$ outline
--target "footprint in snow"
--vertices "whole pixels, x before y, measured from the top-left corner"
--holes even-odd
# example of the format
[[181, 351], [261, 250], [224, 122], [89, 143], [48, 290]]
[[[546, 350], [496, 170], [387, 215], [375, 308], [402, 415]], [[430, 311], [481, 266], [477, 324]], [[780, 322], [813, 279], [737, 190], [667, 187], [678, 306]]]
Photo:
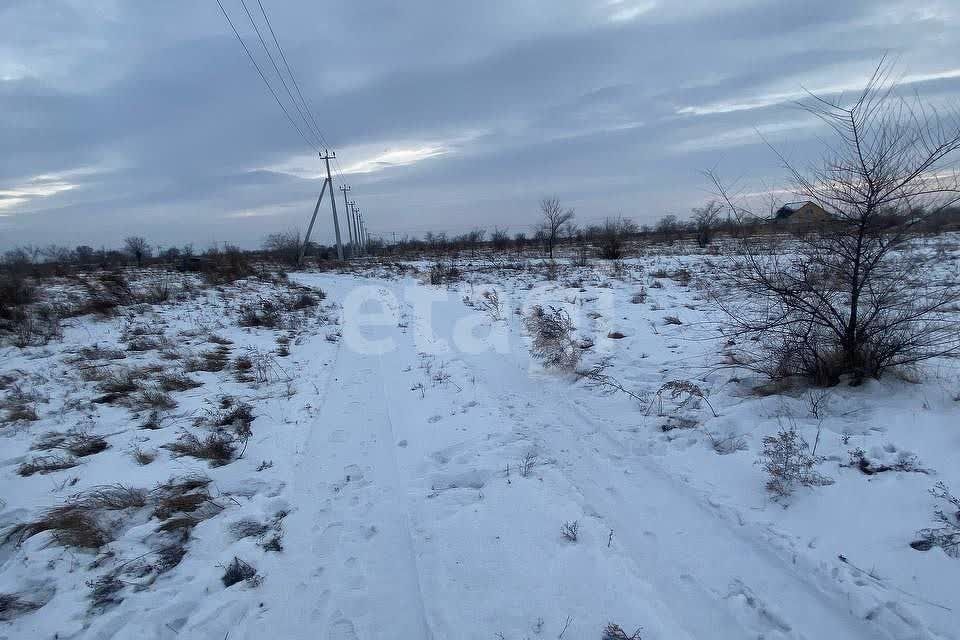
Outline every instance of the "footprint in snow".
[[342, 618], [342, 613], [338, 612], [340, 618], [331, 622], [329, 629], [328, 637], [332, 640], [358, 640], [354, 624], [349, 620]]

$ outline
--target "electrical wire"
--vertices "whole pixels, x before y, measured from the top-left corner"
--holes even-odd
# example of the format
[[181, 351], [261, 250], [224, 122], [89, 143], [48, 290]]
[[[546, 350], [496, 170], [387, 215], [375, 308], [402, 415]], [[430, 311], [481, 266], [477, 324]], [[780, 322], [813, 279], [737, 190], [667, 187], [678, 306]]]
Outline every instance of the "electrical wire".
[[307, 138], [286, 109], [273, 87], [267, 79], [260, 66], [250, 51], [220, 0], [216, 0], [221, 11], [244, 50], [248, 57], [255, 67], [259, 75], [268, 88], [290, 123], [294, 128], [305, 143], [319, 153], [317, 146]]

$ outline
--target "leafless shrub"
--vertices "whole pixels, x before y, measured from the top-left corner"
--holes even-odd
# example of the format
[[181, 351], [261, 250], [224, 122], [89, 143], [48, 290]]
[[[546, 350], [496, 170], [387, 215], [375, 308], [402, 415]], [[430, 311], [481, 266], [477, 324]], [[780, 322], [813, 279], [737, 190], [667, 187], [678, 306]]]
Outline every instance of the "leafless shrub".
[[54, 455], [35, 457], [31, 460], [23, 463], [18, 467], [17, 472], [20, 476], [28, 477], [35, 474], [46, 474], [75, 467], [79, 463], [73, 458]]
[[641, 304], [646, 302], [647, 296], [647, 292], [642, 286], [639, 290], [634, 293], [631, 297], [631, 303], [636, 304]]
[[560, 277], [562, 270], [562, 266], [551, 258], [551, 259], [543, 265], [544, 276], [547, 281], [557, 281]]
[[946, 509], [937, 506], [934, 512], [935, 527], [922, 529], [918, 534], [919, 538], [910, 545], [915, 549], [925, 551], [935, 546], [941, 547], [948, 556], [955, 557], [960, 557], [960, 498], [951, 494], [945, 483], [941, 481], [929, 492], [938, 501], [947, 504]]
[[664, 325], [679, 325], [683, 324], [682, 320], [681, 320], [676, 316], [666, 316], [664, 319]]
[[456, 265], [452, 263], [448, 265], [442, 262], [437, 262], [431, 266], [429, 274], [430, 285], [443, 285], [458, 282], [462, 279], [463, 275], [460, 269]]
[[138, 465], [145, 466], [151, 464], [156, 458], [156, 452], [146, 451], [136, 445], [132, 450], [131, 454], [133, 458]]
[[659, 403], [659, 411], [662, 416], [662, 401], [664, 393], [669, 392], [669, 397], [673, 400], [680, 400], [677, 407], [682, 408], [695, 398], [702, 400], [706, 403], [715, 417], [719, 416], [718, 415], [701, 387], [689, 380], [672, 380], [663, 384], [656, 393], [656, 398]]
[[711, 200], [701, 207], [692, 209], [692, 217], [696, 233], [696, 237], [697, 243], [700, 248], [705, 248], [711, 243], [720, 221], [720, 215], [723, 209], [723, 204], [715, 200]]
[[542, 361], [546, 368], [554, 367], [562, 370], [571, 371], [575, 369], [580, 359], [581, 351], [572, 334], [574, 327], [567, 311], [553, 307], [546, 309], [539, 305], [535, 305], [524, 319], [525, 325], [532, 338], [530, 352], [536, 358]]
[[120, 604], [124, 599], [119, 595], [125, 585], [115, 572], [111, 572], [93, 580], [91, 580], [86, 583], [91, 590], [89, 595], [90, 599], [90, 611], [95, 614], [100, 614]]
[[59, 312], [51, 305], [40, 305], [27, 309], [18, 309], [14, 313], [10, 323], [13, 335], [13, 344], [18, 347], [39, 346], [47, 345], [52, 341], [61, 339], [63, 335]]
[[619, 260], [624, 257], [624, 246], [628, 239], [638, 231], [637, 226], [632, 220], [618, 216], [617, 218], [607, 218], [601, 227], [599, 235], [600, 253], [603, 258], [611, 260]]
[[283, 318], [282, 314], [283, 308], [274, 301], [261, 298], [257, 303], [245, 303], [240, 306], [240, 312], [239, 325], [246, 327], [253, 327], [276, 328], [281, 324]]
[[620, 392], [625, 394], [637, 401], [646, 404], [647, 400], [645, 397], [627, 388], [617, 379], [606, 371], [611, 367], [610, 359], [603, 359], [588, 369], [579, 369], [576, 373], [582, 379], [587, 381], [587, 385], [596, 388], [605, 393], [613, 393]]
[[147, 285], [142, 293], [139, 297], [140, 301], [149, 304], [161, 304], [169, 301], [173, 295], [170, 280], [167, 278], [161, 277], [153, 280]]
[[610, 276], [615, 279], [621, 280], [625, 280], [629, 274], [629, 269], [626, 263], [623, 260], [617, 259], [612, 261], [610, 268]]
[[495, 322], [503, 319], [503, 305], [496, 290], [487, 290], [482, 293], [481, 299], [475, 303], [477, 309], [487, 314], [491, 320]]
[[577, 520], [569, 521], [564, 523], [561, 528], [561, 534], [564, 539], [570, 542], [577, 542], [578, 538], [579, 524]]
[[23, 274], [13, 271], [0, 274], [0, 320], [12, 318], [14, 310], [32, 303], [37, 299], [37, 290], [31, 281]]
[[225, 569], [225, 572], [221, 579], [225, 587], [229, 587], [240, 582], [245, 581], [252, 586], [259, 584], [257, 571], [254, 567], [235, 556], [233, 560]]
[[639, 627], [633, 634], [629, 634], [622, 629], [618, 624], [612, 623], [608, 623], [604, 629], [602, 637], [602, 640], [642, 640]]
[[[745, 238], [735, 259], [718, 285], [713, 299], [729, 319], [724, 331], [739, 344], [738, 364], [772, 377], [803, 376], [822, 386], [834, 386], [846, 375], [854, 385], [892, 369], [960, 352], [960, 318], [951, 310], [960, 300], [960, 287], [930, 277], [929, 260], [908, 252], [910, 241], [923, 223], [960, 202], [960, 176], [951, 168], [960, 150], [960, 120], [953, 114], [946, 118], [916, 99], [908, 100], [896, 91], [893, 66], [883, 59], [864, 88], [849, 104], [849, 93], [835, 98], [814, 96], [806, 109], [829, 127], [833, 135], [820, 166], [802, 172], [781, 156], [793, 182], [793, 191], [825, 212], [816, 228], [796, 239], [797, 249], [785, 256], [756, 238]], [[718, 179], [711, 175], [726, 204], [741, 217], [749, 213], [732, 201]], [[730, 289], [737, 289], [742, 295], [730, 296]]]
[[175, 442], [169, 443], [161, 446], [172, 452], [176, 457], [188, 456], [208, 460], [212, 466], [220, 466], [228, 464], [233, 461], [236, 448], [233, 437], [223, 432], [212, 432], [202, 439], [187, 431], [183, 431]]
[[525, 478], [529, 476], [538, 462], [538, 456], [532, 452], [526, 452], [518, 464], [518, 469], [521, 476]]
[[758, 461], [770, 477], [766, 485], [767, 490], [778, 497], [786, 497], [792, 494], [798, 485], [807, 486], [820, 486], [832, 484], [832, 480], [816, 471], [815, 466], [822, 460], [810, 452], [810, 446], [792, 425], [788, 428], [781, 427], [776, 435], [763, 437], [763, 447]]

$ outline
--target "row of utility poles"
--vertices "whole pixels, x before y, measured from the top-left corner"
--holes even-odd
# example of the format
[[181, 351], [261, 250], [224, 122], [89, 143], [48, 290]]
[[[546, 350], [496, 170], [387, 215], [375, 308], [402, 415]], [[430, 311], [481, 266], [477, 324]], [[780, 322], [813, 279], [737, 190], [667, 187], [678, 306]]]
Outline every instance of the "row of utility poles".
[[352, 188], [347, 185], [342, 185], [338, 188], [343, 192], [344, 204], [344, 212], [346, 216], [348, 239], [346, 248], [342, 242], [341, 231], [330, 167], [330, 160], [336, 157], [335, 153], [324, 150], [319, 156], [325, 162], [326, 176], [312, 216], [302, 245], [300, 249], [299, 262], [302, 264], [324, 195], [329, 192], [338, 260], [360, 256], [366, 253], [368, 245], [368, 236], [363, 216], [355, 201], [348, 201], [347, 194]]

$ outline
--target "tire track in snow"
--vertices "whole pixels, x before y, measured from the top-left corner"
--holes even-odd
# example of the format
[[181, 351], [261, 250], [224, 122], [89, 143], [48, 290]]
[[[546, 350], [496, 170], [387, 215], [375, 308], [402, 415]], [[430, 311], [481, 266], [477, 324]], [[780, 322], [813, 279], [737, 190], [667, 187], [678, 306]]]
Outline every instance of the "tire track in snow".
[[256, 618], [237, 628], [237, 637], [262, 638], [352, 640], [382, 638], [432, 638], [425, 615], [402, 491], [403, 480], [398, 476], [390, 418], [384, 398], [383, 370], [377, 354], [358, 354], [343, 346], [339, 351], [319, 408], [314, 412], [307, 436], [290, 454], [295, 463], [287, 496], [295, 508], [284, 523], [286, 551], [266, 571], [269, 586], [276, 594]]
[[[738, 528], [706, 503], [700, 495], [660, 466], [657, 459], [630, 453], [630, 449], [609, 426], [574, 401], [566, 380], [555, 378], [553, 373], [530, 372], [530, 359], [522, 345], [520, 320], [512, 315], [508, 317], [515, 349], [507, 356], [460, 354], [458, 358], [475, 373], [474, 377], [490, 396], [489, 405], [500, 409], [504, 417], [517, 418], [503, 406], [534, 407], [531, 415], [519, 415], [520, 422], [538, 419], [537, 439], [547, 448], [546, 454], [559, 457], [559, 470], [582, 500], [584, 514], [595, 514], [615, 530], [615, 544], [623, 549], [638, 575], [651, 582], [692, 638], [725, 637], [873, 639], [901, 637], [894, 632], [852, 614], [847, 592], [806, 574], [778, 549], [770, 548], [766, 541]], [[437, 334], [448, 335], [450, 327], [436, 327]]]
[[[644, 579], [653, 582], [656, 590], [686, 625], [691, 637], [739, 638], [743, 637], [786, 638], [874, 639], [891, 636], [881, 629], [852, 615], [840, 590], [829, 594], [796, 571], [785, 559], [739, 532], [650, 459], [622, 453], [630, 449], [560, 390], [568, 382], [536, 380], [540, 374], [525, 374], [525, 354], [512, 353], [513, 366], [504, 366], [503, 357], [463, 355], [461, 359], [474, 371], [479, 384], [487, 387], [493, 406], [523, 406], [527, 403], [547, 410], [537, 416], [543, 421], [538, 437], [558, 459], [561, 472], [584, 500], [584, 513], [597, 513], [615, 532], [617, 544], [624, 548]], [[621, 473], [609, 473], [626, 462], [633, 463]], [[582, 446], [562, 455], [572, 441]]]

